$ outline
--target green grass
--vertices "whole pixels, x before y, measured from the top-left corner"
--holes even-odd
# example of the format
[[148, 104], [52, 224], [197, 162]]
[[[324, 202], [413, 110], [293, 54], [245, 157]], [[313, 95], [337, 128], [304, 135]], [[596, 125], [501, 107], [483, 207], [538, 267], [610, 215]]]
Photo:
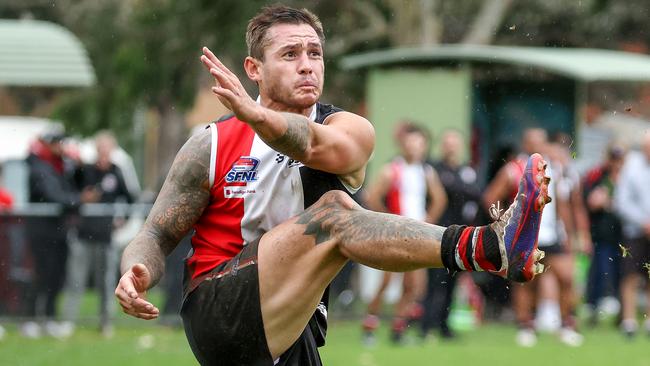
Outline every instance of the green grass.
[[323, 359], [326, 365], [348, 365], [371, 366], [400, 365], [515, 365], [530, 366], [541, 365], [562, 366], [603, 365], [650, 366], [650, 337], [641, 336], [627, 342], [619, 333], [610, 326], [604, 326], [590, 330], [585, 330], [585, 344], [578, 348], [570, 348], [560, 343], [555, 336], [548, 334], [540, 335], [538, 344], [532, 348], [517, 347], [514, 342], [515, 332], [514, 327], [503, 325], [486, 325], [476, 330], [459, 333], [458, 340], [452, 342], [435, 339], [422, 342], [414, 341], [412, 345], [397, 347], [388, 342], [388, 332], [385, 330], [378, 335], [378, 344], [373, 347], [364, 347], [359, 344], [360, 332], [357, 324], [334, 324], [327, 345], [322, 352]]
[[[389, 343], [387, 330], [379, 332], [377, 345], [369, 348], [361, 345], [359, 323], [349, 322], [334, 322], [331, 326], [327, 345], [321, 352], [324, 363], [329, 366], [440, 365], [549, 365], [553, 366], [572, 365], [605, 365], [650, 366], [650, 339], [644, 335], [627, 342], [613, 328], [604, 326], [585, 332], [586, 342], [581, 348], [571, 348], [561, 345], [553, 335], [542, 335], [537, 346], [528, 350], [514, 346], [514, 328], [504, 325], [488, 325], [474, 331], [461, 332], [458, 341], [450, 342], [431, 340], [401, 347], [394, 346]], [[119, 324], [114, 338], [107, 340], [102, 338], [93, 326], [82, 327], [70, 340], [62, 341], [46, 338], [35, 340], [26, 340], [17, 335], [15, 327], [10, 326], [8, 337], [0, 343], [0, 365], [91, 365], [95, 366], [112, 365], [192, 365], [196, 364], [181, 330], [155, 326], [139, 321], [132, 324]]]
[[[358, 321], [333, 321], [330, 325], [327, 345], [320, 351], [326, 366], [450, 365], [531, 366], [539, 365], [562, 366], [596, 366], [601, 365], [650, 366], [650, 338], [643, 334], [628, 342], [608, 323], [593, 329], [584, 328], [585, 344], [579, 348], [571, 348], [563, 345], [551, 334], [541, 334], [538, 345], [528, 350], [514, 345], [515, 328], [504, 324], [490, 324], [472, 331], [458, 332], [460, 338], [452, 343], [438, 340], [416, 341], [409, 345], [401, 347], [394, 346], [388, 340], [388, 331], [384, 327], [379, 330], [376, 346], [366, 347], [361, 344], [360, 325]], [[182, 330], [163, 327], [157, 323], [137, 320], [120, 313], [116, 321], [117, 325], [115, 336], [110, 339], [104, 339], [97, 330], [97, 320], [93, 317], [97, 308], [97, 299], [91, 294], [84, 298], [81, 315], [85, 318], [72, 338], [62, 341], [49, 338], [30, 340], [19, 337], [15, 323], [2, 322], [8, 329], [7, 337], [0, 343], [0, 365], [24, 366], [39, 365], [72, 366], [82, 365], [105, 366], [121, 365], [138, 366], [196, 365]], [[152, 297], [155, 304], [162, 304], [159, 294], [153, 292]]]
[[[174, 330], [158, 327], [139, 327], [132, 329], [120, 326], [112, 339], [106, 340], [94, 329], [82, 329], [74, 334], [70, 339], [63, 341], [47, 338], [35, 340], [24, 339], [12, 332], [0, 345], [0, 365], [48, 365], [65, 366], [88, 365], [98, 366], [119, 365], [196, 365], [182, 331]], [[146, 342], [147, 337], [153, 342]]]

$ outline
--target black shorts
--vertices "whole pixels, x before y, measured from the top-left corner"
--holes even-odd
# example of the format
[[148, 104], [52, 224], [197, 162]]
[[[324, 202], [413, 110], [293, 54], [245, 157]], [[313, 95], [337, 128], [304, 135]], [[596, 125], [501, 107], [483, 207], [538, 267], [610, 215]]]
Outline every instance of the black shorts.
[[650, 239], [643, 237], [641, 238], [630, 239], [621, 244], [628, 249], [628, 253], [621, 259], [621, 273], [624, 277], [630, 274], [640, 274], [649, 275], [650, 269], [646, 267], [646, 263], [650, 263]]
[[[190, 290], [183, 303], [181, 314], [187, 338], [195, 357], [203, 365], [274, 365], [274, 361], [269, 351], [265, 335], [260, 303], [257, 261], [258, 239], [248, 245], [234, 258], [217, 266], [214, 270], [187, 284]], [[306, 365], [311, 366], [322, 366], [312, 329], [307, 326], [300, 337], [277, 361], [275, 365], [290, 366]]]

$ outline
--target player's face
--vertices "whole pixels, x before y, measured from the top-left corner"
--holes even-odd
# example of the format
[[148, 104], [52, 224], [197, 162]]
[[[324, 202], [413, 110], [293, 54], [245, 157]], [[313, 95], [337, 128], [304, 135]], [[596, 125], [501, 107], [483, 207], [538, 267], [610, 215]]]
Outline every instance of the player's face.
[[49, 144], [49, 146], [50, 150], [53, 155], [58, 156], [58, 157], [63, 156], [63, 145], [62, 141], [56, 141]]
[[427, 154], [428, 144], [426, 138], [422, 134], [415, 132], [405, 134], [402, 140], [402, 151], [404, 158], [410, 162], [420, 162], [425, 160]]
[[441, 147], [442, 153], [444, 157], [458, 158], [461, 153], [462, 149], [462, 142], [460, 137], [458, 134], [449, 132], [443, 136]]
[[110, 158], [113, 147], [112, 143], [106, 140], [99, 139], [101, 140], [96, 141], [97, 159], [97, 163], [102, 169], [106, 169], [110, 167], [111, 162]]
[[306, 24], [295, 25], [291, 24], [278, 24], [269, 28], [266, 38], [270, 40], [264, 51], [264, 60], [261, 64], [258, 83], [262, 97], [290, 108], [309, 108], [318, 101], [322, 92], [324, 77], [324, 71], [323, 52], [321, 42], [313, 28]]

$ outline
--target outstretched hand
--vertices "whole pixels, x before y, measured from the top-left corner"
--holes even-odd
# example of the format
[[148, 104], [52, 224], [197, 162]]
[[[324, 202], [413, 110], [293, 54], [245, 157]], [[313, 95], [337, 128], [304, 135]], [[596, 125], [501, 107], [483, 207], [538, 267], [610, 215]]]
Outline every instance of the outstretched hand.
[[139, 318], [149, 320], [157, 318], [159, 314], [159, 309], [146, 300], [146, 290], [151, 286], [151, 277], [148, 269], [142, 264], [135, 264], [122, 276], [115, 291], [116, 296], [124, 313]]
[[237, 76], [226, 67], [207, 47], [203, 47], [202, 52], [201, 61], [213, 77], [216, 85], [211, 88], [213, 93], [217, 95], [222, 104], [235, 113], [238, 119], [245, 122], [256, 122], [261, 120], [259, 106], [248, 94]]

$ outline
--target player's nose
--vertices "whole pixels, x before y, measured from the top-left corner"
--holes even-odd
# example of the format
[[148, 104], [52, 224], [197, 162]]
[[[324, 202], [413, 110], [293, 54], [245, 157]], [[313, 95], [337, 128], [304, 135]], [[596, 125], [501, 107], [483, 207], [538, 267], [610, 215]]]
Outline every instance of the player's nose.
[[311, 64], [311, 60], [306, 52], [302, 52], [304, 53], [301, 53], [298, 62], [298, 72], [301, 74], [309, 74], [313, 72], [313, 68]]

